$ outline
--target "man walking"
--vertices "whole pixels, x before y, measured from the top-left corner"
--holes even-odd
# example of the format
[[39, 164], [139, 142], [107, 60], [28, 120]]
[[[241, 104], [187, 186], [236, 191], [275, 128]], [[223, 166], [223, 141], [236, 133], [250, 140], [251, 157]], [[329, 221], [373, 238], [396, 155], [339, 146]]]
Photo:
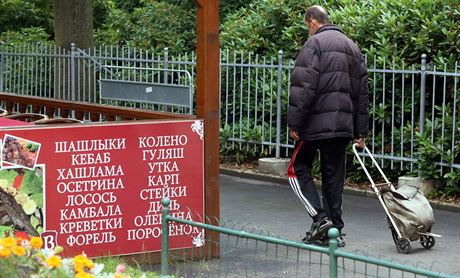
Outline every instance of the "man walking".
[[[293, 190], [302, 203], [313, 220], [313, 224], [303, 240], [307, 243], [327, 239], [327, 230], [335, 226], [340, 232], [344, 226], [342, 218], [342, 197], [345, 174], [345, 161], [346, 147], [352, 139], [362, 148], [368, 131], [368, 80], [367, 69], [360, 51], [356, 44], [350, 39], [336, 26], [330, 24], [328, 14], [322, 6], [312, 6], [306, 10], [304, 21], [308, 28], [310, 36], [298, 54], [292, 75], [288, 111], [288, 124], [290, 131], [290, 135], [296, 142], [295, 149], [288, 170], [289, 181]], [[320, 154], [320, 162], [322, 182], [322, 204], [315, 187], [312, 175], [312, 167], [314, 158], [318, 150]], [[344, 246], [345, 242], [342, 233], [338, 240], [340, 246]]]

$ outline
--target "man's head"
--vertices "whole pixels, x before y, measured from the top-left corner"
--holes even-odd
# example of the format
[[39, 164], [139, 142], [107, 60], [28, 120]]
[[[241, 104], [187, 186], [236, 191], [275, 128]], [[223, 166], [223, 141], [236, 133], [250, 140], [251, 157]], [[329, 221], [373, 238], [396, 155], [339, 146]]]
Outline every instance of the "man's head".
[[310, 35], [314, 35], [320, 27], [324, 25], [329, 23], [329, 17], [326, 11], [323, 7], [316, 5], [308, 8], [307, 9], [305, 13], [304, 19], [304, 23], [307, 25]]

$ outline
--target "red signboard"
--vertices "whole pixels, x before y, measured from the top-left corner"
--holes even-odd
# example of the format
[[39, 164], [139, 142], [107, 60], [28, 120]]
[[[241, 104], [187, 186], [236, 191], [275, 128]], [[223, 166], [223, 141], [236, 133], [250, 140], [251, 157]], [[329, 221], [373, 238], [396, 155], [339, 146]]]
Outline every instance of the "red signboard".
[[32, 125], [32, 123], [24, 122], [16, 120], [3, 117], [0, 117], [0, 127], [15, 126], [21, 126]]
[[[55, 245], [63, 246], [66, 256], [84, 252], [91, 257], [157, 251], [161, 249], [161, 199], [168, 196], [171, 200], [170, 208], [172, 216], [201, 222], [204, 213], [203, 158], [203, 121], [189, 121], [128, 122], [112, 124], [87, 124], [67, 126], [43, 126], [4, 128], [0, 131], [2, 143], [2, 159], [0, 175], [0, 189], [13, 197], [22, 208], [29, 224], [41, 234], [46, 246], [51, 248]], [[184, 248], [203, 244], [204, 231], [187, 225], [170, 224], [170, 248]]]

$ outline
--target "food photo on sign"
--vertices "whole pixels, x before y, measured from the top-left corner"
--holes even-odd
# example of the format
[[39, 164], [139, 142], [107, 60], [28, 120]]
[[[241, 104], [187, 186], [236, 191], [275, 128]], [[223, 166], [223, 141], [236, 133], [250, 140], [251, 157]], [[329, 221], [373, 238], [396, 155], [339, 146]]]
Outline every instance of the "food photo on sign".
[[2, 154], [1, 153], [2, 162], [1, 166], [3, 168], [22, 167], [33, 170], [38, 159], [41, 144], [36, 142], [15, 136], [7, 134], [5, 134], [1, 150]]
[[0, 237], [11, 235], [17, 232], [24, 232], [29, 235], [38, 235], [43, 231], [44, 223], [44, 218], [43, 209], [44, 205], [43, 196], [44, 174], [44, 169], [43, 165], [36, 165], [34, 170], [20, 167], [0, 170]]

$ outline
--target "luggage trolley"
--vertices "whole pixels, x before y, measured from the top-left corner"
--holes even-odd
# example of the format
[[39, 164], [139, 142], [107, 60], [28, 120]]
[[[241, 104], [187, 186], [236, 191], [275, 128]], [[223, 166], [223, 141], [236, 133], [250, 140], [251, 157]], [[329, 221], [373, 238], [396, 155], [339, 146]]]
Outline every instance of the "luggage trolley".
[[[361, 165], [366, 175], [371, 183], [371, 187], [376, 194], [386, 213], [389, 226], [395, 244], [398, 252], [406, 254], [409, 253], [411, 248], [410, 241], [420, 240], [421, 245], [428, 250], [435, 245], [435, 237], [441, 237], [441, 235], [431, 233], [431, 228], [435, 218], [432, 215], [432, 209], [428, 201], [416, 188], [413, 195], [413, 196], [417, 195], [417, 200], [406, 197], [403, 193], [407, 192], [407, 186], [396, 189], [383, 172], [367, 147], [364, 147], [364, 150], [371, 159], [373, 164], [377, 169], [379, 171], [385, 182], [377, 184], [374, 181], [367, 170], [363, 161], [358, 153], [356, 144], [353, 144], [352, 147], [354, 154]], [[418, 223], [416, 228], [412, 222], [411, 224], [413, 229], [398, 228], [398, 224], [403, 225], [408, 222], [404, 217], [404, 204], [408, 205], [407, 211], [413, 212], [410, 201], [418, 202], [415, 207], [424, 213], [431, 213], [432, 221], [427, 224], [422, 223]], [[397, 211], [391, 211], [385, 202], [385, 194], [390, 194], [401, 200], [401, 204]]]

